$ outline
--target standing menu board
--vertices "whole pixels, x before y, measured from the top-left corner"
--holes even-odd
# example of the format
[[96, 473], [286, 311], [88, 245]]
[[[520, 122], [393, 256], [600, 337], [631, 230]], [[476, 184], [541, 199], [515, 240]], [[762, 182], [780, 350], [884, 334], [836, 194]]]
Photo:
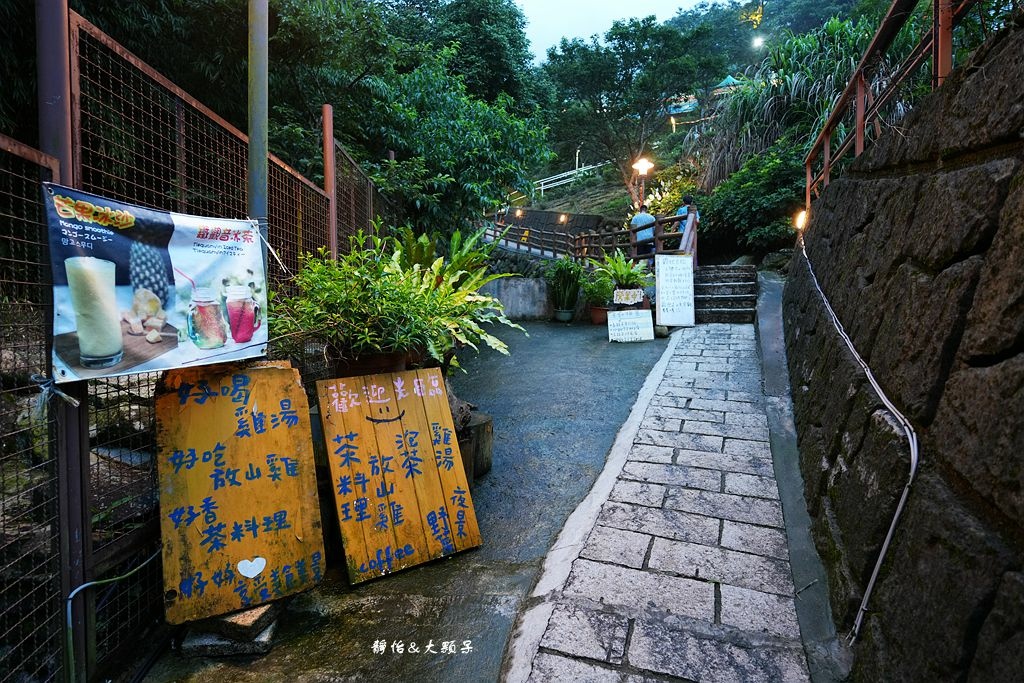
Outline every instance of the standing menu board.
[[608, 311], [608, 329], [609, 341], [626, 342], [654, 340], [653, 322], [650, 310], [646, 309], [630, 309], [632, 310], [614, 311]]
[[693, 273], [693, 258], [689, 255], [656, 255], [656, 311], [658, 324], [669, 326], [695, 326], [695, 311]]
[[355, 584], [482, 544], [480, 534], [451, 416], [443, 379], [439, 368], [320, 381], [317, 386], [339, 522], [350, 581]]
[[217, 615], [270, 601], [314, 586], [324, 571], [324, 549], [316, 487], [308, 404], [298, 372], [285, 362], [267, 362], [247, 365], [223, 365], [168, 371], [156, 396], [159, 485], [166, 617], [172, 625]]

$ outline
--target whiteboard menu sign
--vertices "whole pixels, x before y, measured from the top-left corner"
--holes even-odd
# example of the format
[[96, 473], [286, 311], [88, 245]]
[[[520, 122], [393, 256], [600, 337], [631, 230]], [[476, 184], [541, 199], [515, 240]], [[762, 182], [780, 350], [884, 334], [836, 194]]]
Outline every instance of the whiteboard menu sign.
[[650, 310], [643, 309], [635, 310], [609, 311], [608, 316], [608, 327], [609, 341], [628, 342], [654, 340], [653, 322]]
[[694, 286], [693, 281], [693, 260], [691, 255], [656, 255], [656, 311], [658, 324], [668, 326], [695, 326]]

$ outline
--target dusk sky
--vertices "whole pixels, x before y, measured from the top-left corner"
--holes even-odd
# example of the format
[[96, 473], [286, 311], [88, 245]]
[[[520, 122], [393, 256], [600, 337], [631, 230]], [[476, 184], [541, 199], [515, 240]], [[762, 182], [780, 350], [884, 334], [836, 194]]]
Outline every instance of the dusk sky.
[[558, 44], [563, 36], [570, 38], [578, 37], [587, 38], [594, 34], [602, 35], [611, 27], [613, 20], [654, 15], [660, 22], [675, 16], [679, 8], [690, 9], [701, 0], [640, 0], [633, 2], [618, 0], [516, 0], [527, 20], [526, 34], [538, 63], [546, 59], [547, 49]]

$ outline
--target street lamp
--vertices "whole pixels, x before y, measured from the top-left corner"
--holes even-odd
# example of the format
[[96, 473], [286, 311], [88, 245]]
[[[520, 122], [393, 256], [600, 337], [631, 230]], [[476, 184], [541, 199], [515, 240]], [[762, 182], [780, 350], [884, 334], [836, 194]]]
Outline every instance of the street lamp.
[[645, 158], [641, 156], [631, 167], [638, 172], [641, 182], [641, 206], [645, 200], [645, 179], [648, 172], [655, 165]]

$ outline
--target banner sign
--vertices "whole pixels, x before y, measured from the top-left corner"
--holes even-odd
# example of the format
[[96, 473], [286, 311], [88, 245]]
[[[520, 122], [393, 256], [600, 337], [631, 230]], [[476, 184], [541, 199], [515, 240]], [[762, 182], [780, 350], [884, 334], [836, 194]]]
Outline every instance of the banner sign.
[[626, 342], [654, 340], [654, 332], [651, 311], [644, 309], [632, 309], [634, 310], [608, 311], [608, 329], [609, 341]]
[[310, 588], [321, 579], [326, 565], [316, 481], [308, 403], [298, 371], [285, 362], [262, 362], [248, 365], [234, 364], [169, 371], [158, 387], [156, 400], [159, 489], [166, 621], [178, 624], [254, 606]]
[[237, 360], [265, 356], [267, 341], [266, 306], [267, 287], [258, 227], [254, 221], [207, 218], [164, 212], [118, 202], [46, 182], [42, 186], [47, 215], [54, 292], [53, 373], [57, 383]]
[[656, 255], [656, 311], [658, 324], [668, 326], [695, 326], [694, 280], [693, 275], [693, 257], [689, 255]]
[[316, 384], [349, 580], [355, 584], [482, 544], [480, 534], [440, 369], [432, 369], [319, 381]]

